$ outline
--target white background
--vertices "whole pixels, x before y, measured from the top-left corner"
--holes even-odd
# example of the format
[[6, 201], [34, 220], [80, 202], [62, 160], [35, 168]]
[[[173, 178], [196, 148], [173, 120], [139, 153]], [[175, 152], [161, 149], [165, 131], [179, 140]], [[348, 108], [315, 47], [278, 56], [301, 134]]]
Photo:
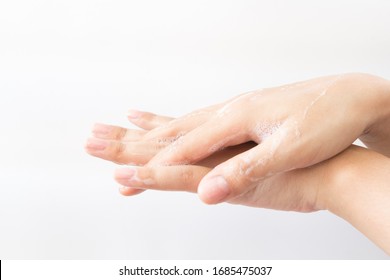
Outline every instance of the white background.
[[178, 116], [194, 109], [227, 99], [242, 92], [328, 74], [356, 71], [390, 77], [390, 1], [136, 1], [92, 0], [36, 1], [1, 0], [0, 8], [0, 258], [121, 259], [215, 259], [297, 259], [301, 258], [332, 259], [336, 258], [367, 259], [388, 259], [384, 253], [346, 222], [326, 212], [307, 214], [282, 212], [229, 205], [207, 206], [201, 203], [195, 195], [184, 193], [147, 192], [137, 197], [128, 198], [120, 196], [112, 176], [115, 165], [89, 156], [82, 150], [92, 124], [97, 121], [128, 126], [125, 115], [128, 108], [137, 108], [174, 116]]

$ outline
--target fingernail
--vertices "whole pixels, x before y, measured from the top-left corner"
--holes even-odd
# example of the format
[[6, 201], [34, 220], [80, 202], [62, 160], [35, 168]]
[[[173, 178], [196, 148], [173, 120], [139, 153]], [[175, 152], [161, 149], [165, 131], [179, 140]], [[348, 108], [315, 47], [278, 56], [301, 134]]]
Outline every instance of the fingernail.
[[139, 118], [140, 117], [142, 112], [135, 110], [129, 110], [127, 114], [128, 118], [135, 119]]
[[115, 178], [118, 179], [125, 179], [127, 180], [132, 179], [136, 172], [136, 169], [134, 168], [120, 168], [122, 169], [117, 169], [115, 172]]
[[95, 138], [89, 138], [87, 141], [86, 148], [90, 150], [99, 151], [105, 150], [108, 146], [109, 142], [107, 141]]
[[92, 131], [94, 135], [105, 136], [109, 134], [111, 130], [111, 127], [107, 125], [98, 123], [94, 124]]
[[199, 196], [201, 197], [203, 201], [210, 204], [214, 204], [219, 203], [225, 200], [228, 195], [230, 194], [230, 190], [228, 184], [226, 180], [223, 176], [215, 176], [203, 182], [199, 185], [198, 192]]

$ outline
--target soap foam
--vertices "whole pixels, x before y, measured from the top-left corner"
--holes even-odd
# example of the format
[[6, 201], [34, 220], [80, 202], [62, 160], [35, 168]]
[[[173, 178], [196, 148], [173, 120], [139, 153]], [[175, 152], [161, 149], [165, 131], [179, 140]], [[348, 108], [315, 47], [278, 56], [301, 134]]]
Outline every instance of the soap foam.
[[140, 179], [138, 175], [138, 171], [139, 170], [135, 169], [135, 172], [132, 178], [131, 177], [131, 181], [135, 181], [136, 182], [144, 184], [142, 185], [150, 186], [155, 184], [156, 183], [155, 180], [151, 179], [152, 178]]

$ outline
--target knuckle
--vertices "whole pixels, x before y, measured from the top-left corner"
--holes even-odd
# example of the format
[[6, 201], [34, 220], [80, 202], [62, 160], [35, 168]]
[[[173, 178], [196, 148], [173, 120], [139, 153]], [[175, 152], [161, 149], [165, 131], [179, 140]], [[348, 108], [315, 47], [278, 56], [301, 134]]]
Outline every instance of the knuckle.
[[182, 151], [177, 153], [175, 158], [173, 159], [172, 160], [174, 164], [178, 164], [182, 165], [190, 164], [194, 162], [194, 160], [190, 154], [185, 150]]
[[127, 129], [122, 128], [118, 128], [115, 132], [114, 137], [114, 139], [119, 141], [123, 139], [126, 135], [127, 133]]
[[190, 183], [194, 180], [195, 176], [195, 174], [193, 170], [189, 168], [184, 168], [186, 169], [182, 169], [180, 173], [180, 177], [183, 183], [186, 184]]
[[166, 126], [164, 130], [163, 135], [171, 137], [178, 137], [182, 134], [179, 128], [175, 125], [169, 125], [167, 126]]
[[144, 112], [142, 115], [142, 119], [147, 122], [150, 122], [154, 120], [156, 116], [153, 114], [148, 112]]
[[126, 147], [123, 143], [117, 142], [114, 147], [113, 152], [114, 159], [119, 162], [123, 162], [123, 158], [125, 153]]
[[248, 162], [244, 160], [241, 159], [236, 161], [229, 166], [228, 173], [235, 176], [230, 176], [232, 181], [238, 188], [242, 188], [242, 186], [245, 186], [251, 183], [256, 182], [260, 179], [257, 175], [256, 177], [257, 169], [260, 167], [258, 166], [252, 162]]
[[156, 128], [145, 133], [144, 137], [142, 138], [145, 140], [150, 140], [167, 137], [171, 137], [176, 135], [177, 134], [177, 130], [172, 126], [170, 125], [166, 125], [168, 126], [164, 126]]
[[161, 139], [157, 139], [155, 143], [153, 143], [152, 148], [154, 153], [158, 153], [159, 152], [168, 146], [171, 142], [171, 140], [170, 139], [162, 138]]

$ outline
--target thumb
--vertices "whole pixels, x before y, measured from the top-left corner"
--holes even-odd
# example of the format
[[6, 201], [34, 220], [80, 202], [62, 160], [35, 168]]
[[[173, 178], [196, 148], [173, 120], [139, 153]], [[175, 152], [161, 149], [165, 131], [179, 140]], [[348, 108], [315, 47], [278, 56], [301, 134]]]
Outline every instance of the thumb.
[[288, 146], [284, 145], [288, 140], [288, 135], [281, 136], [273, 135], [265, 141], [257, 146], [226, 161], [217, 166], [202, 179], [198, 187], [198, 194], [201, 200], [208, 204], [215, 204], [230, 200], [248, 191], [253, 188], [266, 178], [277, 172], [288, 170], [294, 167], [293, 162], [288, 159], [292, 157]]

